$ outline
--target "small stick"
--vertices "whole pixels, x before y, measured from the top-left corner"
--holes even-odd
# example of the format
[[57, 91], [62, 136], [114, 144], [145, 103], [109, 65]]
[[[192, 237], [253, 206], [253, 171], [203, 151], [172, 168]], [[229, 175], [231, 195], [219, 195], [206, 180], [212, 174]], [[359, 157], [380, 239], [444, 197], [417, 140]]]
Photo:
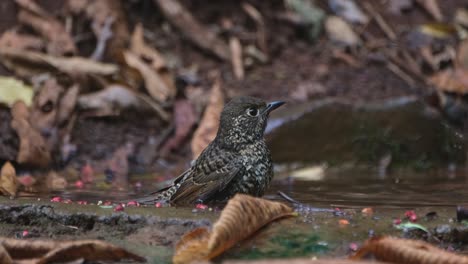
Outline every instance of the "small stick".
[[390, 40], [395, 41], [397, 40], [397, 36], [393, 29], [390, 26], [384, 19], [373, 7], [370, 3], [366, 2], [363, 3], [364, 8], [368, 11], [375, 20], [379, 26], [386, 35]]

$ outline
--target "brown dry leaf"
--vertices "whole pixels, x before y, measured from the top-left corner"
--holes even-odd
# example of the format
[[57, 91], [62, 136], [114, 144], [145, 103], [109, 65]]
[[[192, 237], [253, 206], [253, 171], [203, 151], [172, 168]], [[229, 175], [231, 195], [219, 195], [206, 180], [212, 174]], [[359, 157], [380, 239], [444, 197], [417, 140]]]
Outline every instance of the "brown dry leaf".
[[80, 90], [79, 85], [76, 84], [71, 87], [67, 89], [67, 90], [63, 95], [59, 103], [57, 119], [57, 124], [59, 124], [63, 123], [69, 119], [72, 113], [75, 108]]
[[[126, 250], [103, 241], [97, 240], [65, 241], [37, 240], [23, 240], [0, 237], [0, 245], [4, 250], [4, 259], [25, 262], [33, 264], [60, 263], [83, 259], [90, 261], [120, 261], [125, 259], [137, 262], [146, 262], [145, 258], [137, 255]], [[3, 255], [0, 252], [0, 257]]]
[[41, 167], [45, 167], [51, 162], [51, 155], [48, 147], [44, 139], [38, 131], [32, 127], [28, 120], [29, 120], [29, 108], [21, 101], [16, 101], [11, 108], [12, 119], [11, 124], [12, 128], [16, 131], [20, 140], [20, 144], [18, 154], [16, 159], [18, 163], [36, 165]]
[[429, 264], [448, 263], [453, 263], [464, 264], [468, 263], [468, 257], [455, 254], [441, 249], [422, 241], [389, 237], [375, 237], [368, 240], [363, 246], [355, 255], [350, 258], [353, 260], [361, 259], [365, 256], [371, 253], [379, 260], [395, 263]]
[[459, 68], [463, 69], [468, 70], [468, 39], [466, 39], [459, 43], [459, 45], [456, 53], [456, 66]]
[[211, 232], [204, 228], [198, 228], [184, 235], [176, 247], [176, 251], [173, 257], [173, 263], [190, 263], [197, 260], [210, 260], [221, 254], [239, 242], [247, 238], [266, 225], [274, 221], [284, 217], [293, 216], [293, 210], [284, 204], [242, 194], [238, 194], [228, 201], [228, 203], [222, 212], [219, 219], [214, 225]]
[[463, 69], [459, 68], [457, 69], [447, 69], [439, 72], [433, 75], [429, 78], [429, 82], [436, 86], [437, 90], [444, 92], [448, 92], [460, 94], [464, 94], [468, 93], [468, 69]]
[[416, 0], [416, 2], [420, 5], [435, 19], [439, 22], [443, 21], [443, 15], [438, 5], [438, 0]]
[[19, 186], [17, 178], [15, 169], [14, 168], [10, 162], [6, 162], [1, 169], [0, 174], [0, 191], [3, 195], [7, 195], [11, 197], [15, 197], [17, 193], [18, 187]]
[[173, 122], [175, 126], [175, 132], [173, 136], [167, 140], [161, 149], [161, 155], [165, 156], [171, 151], [176, 149], [180, 147], [183, 142], [185, 141], [195, 125], [197, 120], [197, 116], [194, 108], [191, 102], [187, 99], [179, 99], [175, 101], [174, 106]]
[[239, 39], [238, 38], [234, 36], [230, 38], [229, 47], [230, 45], [231, 55], [231, 61], [235, 77], [239, 80], [243, 80], [244, 78], [244, 71], [242, 46]]
[[16, 2], [21, 8], [18, 15], [18, 20], [22, 23], [28, 25], [44, 37], [47, 41], [47, 52], [52, 55], [68, 55], [76, 53], [76, 48], [72, 38], [65, 29], [61, 22], [59, 21], [50, 14], [44, 10], [33, 1], [31, 0], [16, 0]]
[[224, 106], [224, 97], [221, 86], [221, 81], [218, 77], [211, 90], [209, 101], [202, 118], [198, 127], [194, 133], [191, 144], [192, 156], [193, 159], [196, 159], [200, 154], [216, 136], [219, 124], [220, 116]]
[[30, 49], [39, 50], [43, 48], [45, 44], [43, 40], [37, 37], [29, 35], [20, 34], [14, 30], [8, 30], [3, 33], [0, 38], [0, 48], [14, 48], [20, 50]]
[[169, 1], [161, 0], [154, 0], [163, 14], [171, 24], [175, 26], [179, 30], [186, 36], [196, 45], [202, 49], [215, 55], [219, 58], [225, 61], [230, 61], [230, 54], [228, 45], [224, 41], [219, 38], [212, 32], [205, 28], [199, 21], [195, 19], [187, 9], [176, 0]]
[[77, 56], [71, 57], [62, 57], [52, 56], [37, 52], [20, 50], [13, 48], [2, 48], [0, 51], [0, 61], [11, 70], [15, 71], [17, 75], [24, 77], [28, 77], [53, 70], [75, 76], [80, 74], [111, 75], [117, 73], [119, 69], [115, 64], [101, 63], [85, 58]]
[[144, 38], [143, 31], [143, 27], [141, 23], [136, 25], [136, 26], [132, 35], [131, 40], [130, 51], [137, 55], [146, 62], [150, 64], [154, 71], [156, 71], [164, 82], [169, 90], [170, 96], [172, 97], [175, 95], [176, 91], [173, 75], [171, 73], [168, 69], [166, 62], [159, 52], [145, 43]]
[[145, 87], [150, 95], [155, 99], [161, 102], [164, 102], [174, 95], [175, 89], [168, 86], [161, 76], [148, 65], [141, 59], [137, 55], [130, 51], [125, 51], [123, 54], [126, 62], [129, 66], [134, 68], [138, 70], [143, 77], [145, 81]]

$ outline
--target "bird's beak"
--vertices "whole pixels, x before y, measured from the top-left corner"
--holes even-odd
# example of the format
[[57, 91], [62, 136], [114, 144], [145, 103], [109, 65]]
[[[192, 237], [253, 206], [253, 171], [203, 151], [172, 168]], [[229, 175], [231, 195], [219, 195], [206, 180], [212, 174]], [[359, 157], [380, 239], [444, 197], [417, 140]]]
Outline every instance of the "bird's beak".
[[265, 113], [269, 113], [274, 110], [278, 108], [284, 104], [286, 103], [283, 101], [273, 101], [275, 102], [271, 102], [267, 104], [267, 106], [264, 111]]

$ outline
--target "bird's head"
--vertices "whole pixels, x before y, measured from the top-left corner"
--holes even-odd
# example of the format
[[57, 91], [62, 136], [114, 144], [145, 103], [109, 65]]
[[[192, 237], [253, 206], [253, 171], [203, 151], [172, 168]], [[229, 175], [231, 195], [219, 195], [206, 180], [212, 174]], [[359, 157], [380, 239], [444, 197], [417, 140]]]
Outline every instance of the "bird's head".
[[223, 141], [222, 143], [229, 145], [249, 144], [258, 140], [262, 139], [266, 126], [268, 117], [270, 112], [284, 104], [284, 101], [278, 101], [267, 103], [260, 99], [252, 97], [243, 96], [241, 97], [236, 97], [226, 104], [221, 114], [220, 125], [218, 130], [217, 139]]

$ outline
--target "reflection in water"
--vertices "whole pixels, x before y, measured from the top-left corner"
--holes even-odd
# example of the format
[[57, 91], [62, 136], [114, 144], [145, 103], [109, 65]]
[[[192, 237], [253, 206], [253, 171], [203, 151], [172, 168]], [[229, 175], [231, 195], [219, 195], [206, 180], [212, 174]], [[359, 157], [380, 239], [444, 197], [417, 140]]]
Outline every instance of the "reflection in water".
[[323, 181], [300, 181], [292, 179], [275, 181], [268, 192], [272, 194], [281, 191], [303, 203], [318, 207], [351, 207], [374, 206], [391, 208], [425, 206], [452, 206], [462, 204], [468, 204], [468, 194], [467, 190], [468, 184], [467, 173], [466, 169], [438, 171], [419, 173], [412, 171], [401, 171], [388, 174], [385, 179], [379, 179], [377, 170], [348, 170], [326, 173]]

